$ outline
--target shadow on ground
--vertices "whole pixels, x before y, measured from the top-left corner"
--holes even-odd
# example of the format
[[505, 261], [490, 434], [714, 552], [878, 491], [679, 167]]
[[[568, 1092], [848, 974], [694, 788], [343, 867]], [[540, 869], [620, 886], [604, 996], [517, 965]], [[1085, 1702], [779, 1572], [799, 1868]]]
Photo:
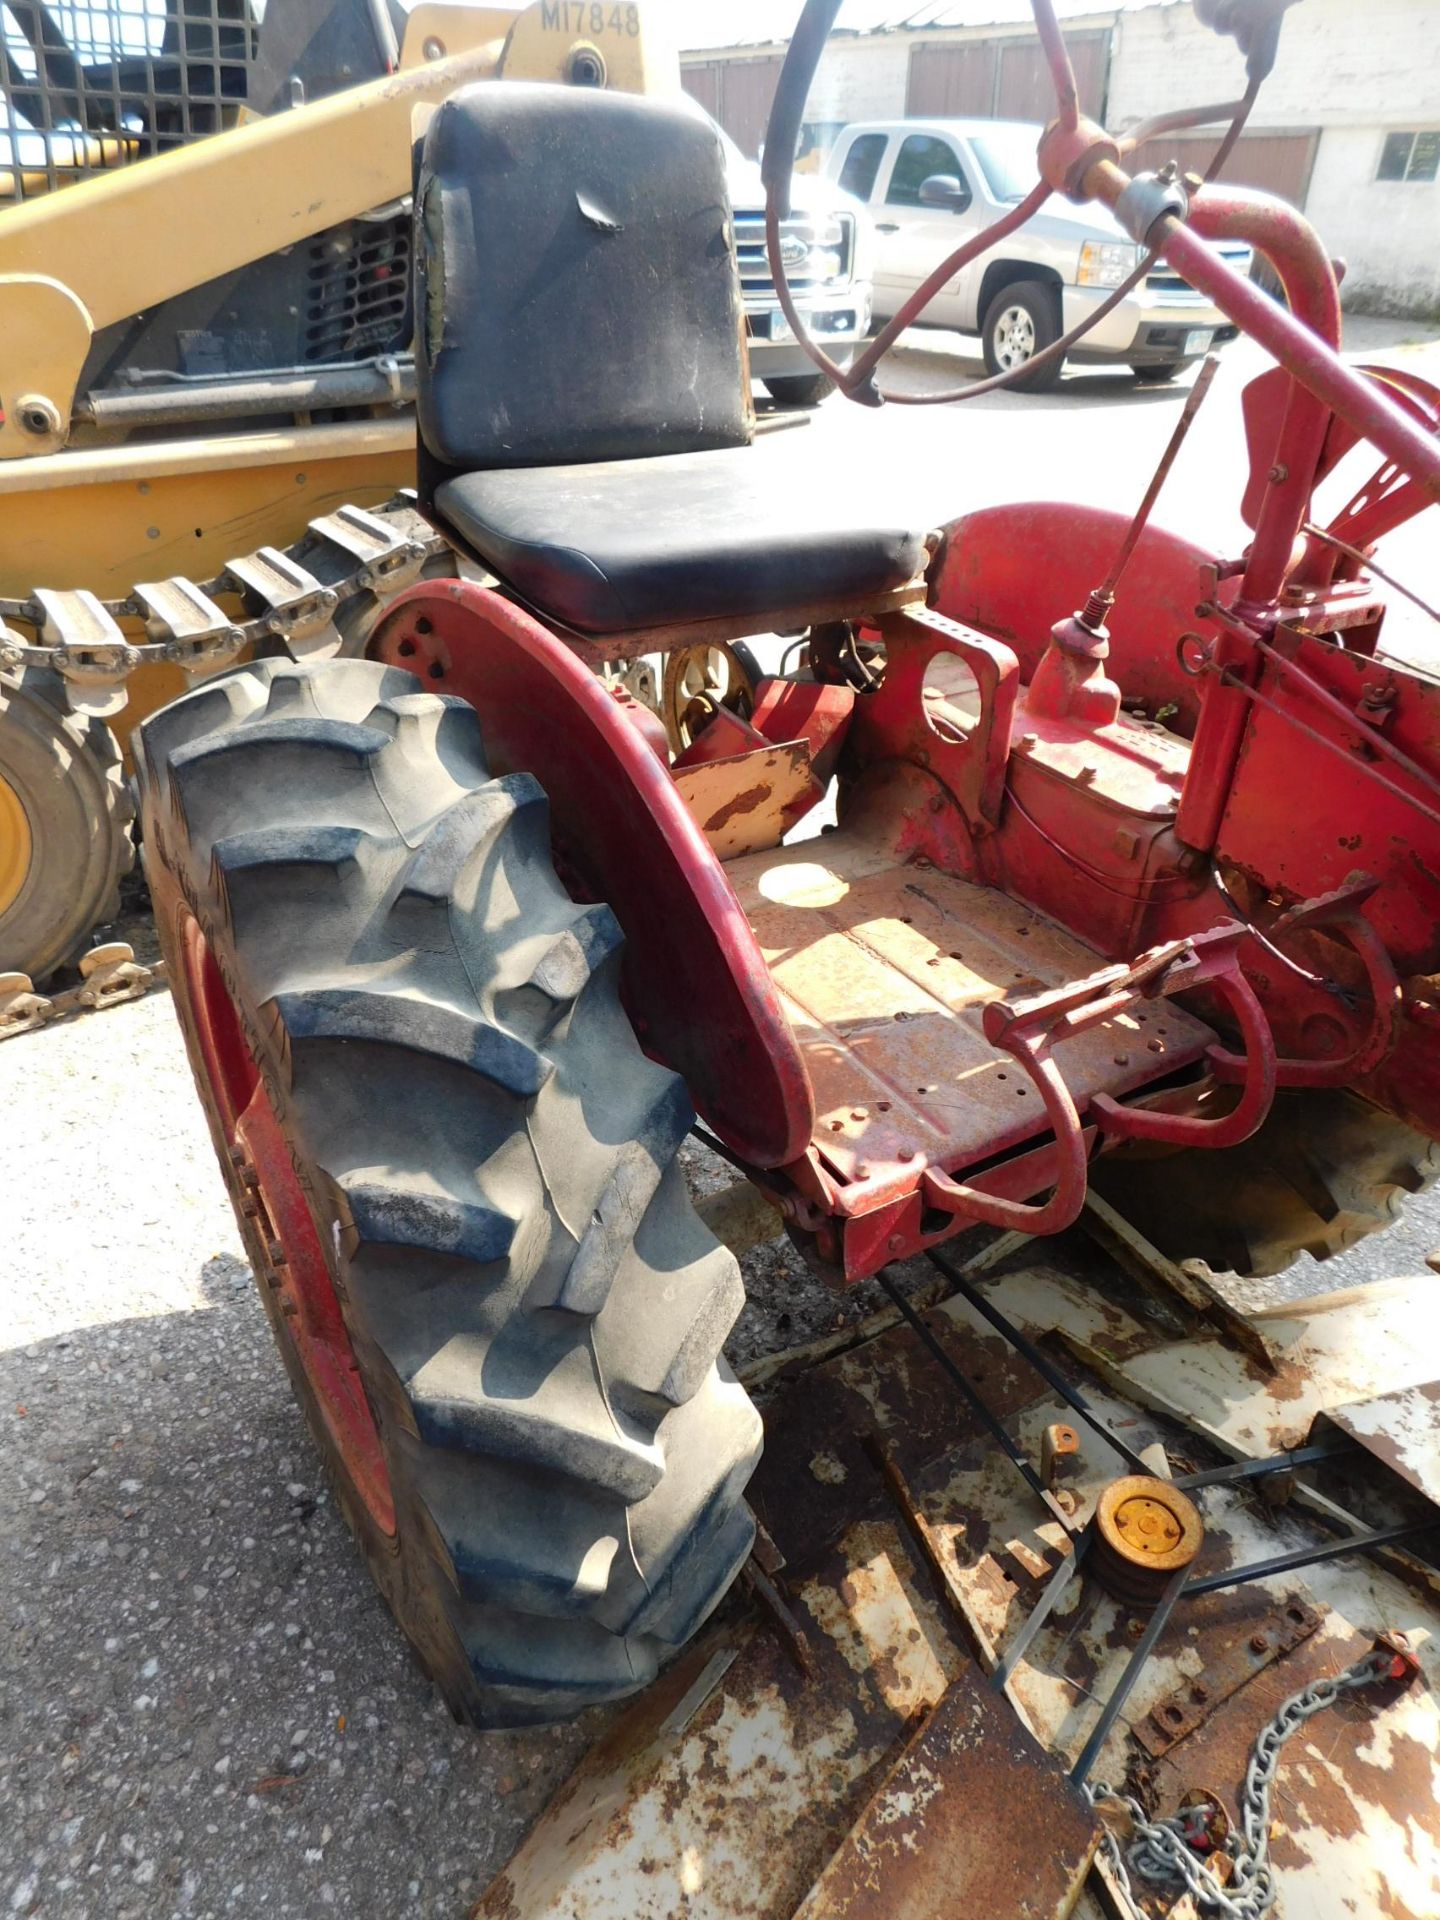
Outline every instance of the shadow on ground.
[[206, 1308], [85, 1328], [0, 1356], [0, 1411], [9, 1439], [0, 1508], [8, 1551], [0, 1589], [0, 1778], [0, 1904], [7, 1913], [52, 1917], [344, 1913], [463, 1916], [594, 1729], [477, 1736], [454, 1725], [384, 1610], [325, 1489], [243, 1261], [220, 1254], [198, 1274]]

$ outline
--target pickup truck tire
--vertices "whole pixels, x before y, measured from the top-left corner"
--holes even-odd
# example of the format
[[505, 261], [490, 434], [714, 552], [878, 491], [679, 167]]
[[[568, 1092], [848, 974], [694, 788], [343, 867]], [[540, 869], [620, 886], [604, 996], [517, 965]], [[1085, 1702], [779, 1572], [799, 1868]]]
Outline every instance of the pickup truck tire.
[[[1053, 288], [1041, 282], [1019, 281], [1004, 285], [991, 300], [982, 323], [983, 358], [988, 373], [994, 375], [1019, 366], [1059, 338], [1061, 330], [1059, 301]], [[1065, 359], [1061, 355], [1032, 371], [1021, 373], [1009, 383], [1017, 390], [1035, 392], [1052, 390], [1061, 378]]]
[[1188, 360], [1175, 362], [1144, 365], [1132, 365], [1130, 369], [1136, 381], [1142, 384], [1162, 384], [1171, 381], [1192, 363]]
[[818, 405], [832, 387], [827, 376], [819, 372], [809, 375], [795, 375], [762, 379], [761, 383], [773, 400], [784, 407], [806, 408]]
[[641, 1688], [716, 1605], [748, 1555], [755, 1530], [742, 1493], [761, 1447], [760, 1418], [719, 1352], [744, 1298], [737, 1263], [696, 1216], [675, 1154], [694, 1118], [682, 1081], [643, 1055], [619, 1002], [620, 929], [606, 906], [573, 904], [552, 870], [547, 799], [529, 774], [490, 777], [475, 710], [379, 663], [339, 659], [316, 663], [270, 660], [212, 679], [143, 724], [139, 774], [155, 914], [195, 1078], [275, 1338], [343, 1511], [380, 1590], [457, 1717], [490, 1727], [549, 1723]]

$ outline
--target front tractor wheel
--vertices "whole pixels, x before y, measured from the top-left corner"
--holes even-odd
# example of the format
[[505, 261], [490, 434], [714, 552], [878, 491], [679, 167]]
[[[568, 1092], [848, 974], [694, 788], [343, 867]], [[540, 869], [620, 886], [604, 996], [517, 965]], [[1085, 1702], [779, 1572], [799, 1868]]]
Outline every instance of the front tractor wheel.
[[695, 1217], [674, 1155], [693, 1118], [680, 1081], [642, 1055], [618, 1003], [619, 928], [606, 907], [574, 905], [553, 876], [546, 798], [528, 775], [489, 778], [474, 710], [376, 662], [265, 662], [208, 681], [143, 726], [140, 773], [148, 878], [191, 1063], [272, 1327], [338, 1498], [382, 1592], [457, 1715], [489, 1727], [550, 1722], [639, 1688], [716, 1604], [748, 1553], [754, 1527], [741, 1496], [760, 1449], [759, 1418], [719, 1354], [743, 1298], [736, 1263]]

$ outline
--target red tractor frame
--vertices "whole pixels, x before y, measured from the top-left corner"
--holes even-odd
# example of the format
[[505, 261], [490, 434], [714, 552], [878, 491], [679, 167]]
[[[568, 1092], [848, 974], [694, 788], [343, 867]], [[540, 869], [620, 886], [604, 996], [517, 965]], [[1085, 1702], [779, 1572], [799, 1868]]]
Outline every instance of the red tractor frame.
[[[924, 576], [874, 602], [813, 607], [809, 676], [764, 682], [748, 720], [725, 710], [672, 762], [655, 716], [592, 671], [599, 646], [480, 584], [430, 582], [399, 597], [378, 631], [371, 653], [475, 704], [494, 766], [534, 773], [549, 794], [559, 867], [575, 897], [609, 902], [627, 935], [626, 1001], [645, 1050], [680, 1073], [725, 1152], [771, 1196], [818, 1264], [851, 1282], [975, 1223], [1049, 1234], [1077, 1219], [1098, 1153], [1234, 1146], [1263, 1124], [1277, 1089], [1349, 1088], [1432, 1139], [1440, 1126], [1440, 684], [1380, 651], [1384, 607], [1365, 564], [1380, 538], [1435, 497], [1440, 394], [1413, 375], [1340, 363], [1338, 283], [1312, 231], [1289, 208], [1206, 189], [1191, 196], [1188, 227], [1146, 205], [1170, 258], [1283, 359], [1246, 392], [1248, 552], [1232, 559], [1105, 511], [1065, 504], [991, 508], [932, 535]], [[1133, 189], [1101, 130], [1062, 118], [1048, 130], [1041, 163], [1073, 185], [1079, 167], [1115, 201]], [[779, 624], [777, 616], [606, 636], [606, 659], [723, 642]], [[1311, 524], [1312, 495], [1369, 429], [1387, 456], [1324, 529]], [[1194, 235], [1250, 240], [1280, 276], [1290, 312], [1232, 273]], [[839, 824], [814, 841], [780, 842], [837, 776]], [[1112, 563], [1127, 562], [1118, 606]]]
[[[377, 1581], [457, 1712], [492, 1725], [558, 1718], [638, 1688], [711, 1611], [752, 1548], [744, 1494], [762, 1423], [721, 1352], [744, 1298], [737, 1262], [693, 1210], [677, 1154], [698, 1110], [712, 1142], [773, 1201], [808, 1259], [847, 1283], [975, 1225], [1046, 1235], [1077, 1220], [1094, 1180], [1163, 1251], [1256, 1272], [1347, 1243], [1433, 1173], [1440, 1125], [1440, 683], [1384, 654], [1370, 552], [1440, 490], [1440, 395], [1416, 378], [1342, 363], [1336, 278], [1311, 231], [1288, 209], [1121, 169], [1121, 145], [1081, 118], [1052, 9], [1035, 0], [1060, 99], [1033, 193], [1104, 197], [1151, 261], [1161, 252], [1278, 358], [1246, 394], [1248, 551], [1231, 559], [1150, 527], [1149, 510], [1200, 388], [1135, 519], [1062, 504], [987, 509], [925, 534], [826, 479], [756, 450], [722, 157], [713, 126], [681, 105], [596, 90], [478, 86], [442, 104], [424, 137], [415, 220], [420, 503], [472, 567], [400, 594], [378, 617], [365, 659], [272, 657], [211, 678], [145, 723], [137, 756], [148, 874], [190, 1057], [262, 1294], [314, 1433]], [[616, 667], [774, 632], [803, 635], [805, 669], [761, 681], [742, 708], [688, 698], [677, 742]], [[805, 85], [839, 0], [810, 0], [781, 75], [768, 142], [772, 271], [789, 301], [777, 240]], [[1246, 98], [1190, 117], [1241, 126], [1275, 45], [1272, 0], [1216, 0], [1252, 64]], [[1274, 264], [1289, 310], [1231, 273], [1200, 236], [1244, 238]], [[1364, 439], [1384, 458], [1324, 527], [1312, 496]], [[873, 401], [872, 367], [928, 289], [844, 373], [809, 349], [839, 386]], [[1221, 1231], [1260, 1192], [1258, 1244], [1230, 1259]], [[1240, 1179], [1235, 1158], [1265, 1150], [1280, 1185]], [[972, 237], [932, 279], [996, 236]]]

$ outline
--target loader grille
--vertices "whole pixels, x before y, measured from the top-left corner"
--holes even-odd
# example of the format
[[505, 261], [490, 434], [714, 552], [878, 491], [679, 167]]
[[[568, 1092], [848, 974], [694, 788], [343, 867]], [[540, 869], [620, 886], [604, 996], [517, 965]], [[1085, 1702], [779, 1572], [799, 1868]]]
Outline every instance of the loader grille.
[[246, 96], [256, 52], [256, 26], [247, 0], [5, 0], [0, 7], [0, 208], [202, 137], [231, 122]]
[[407, 211], [363, 221], [318, 238], [312, 243], [303, 356], [306, 363], [331, 362], [363, 357], [405, 344], [410, 264], [409, 216]]

